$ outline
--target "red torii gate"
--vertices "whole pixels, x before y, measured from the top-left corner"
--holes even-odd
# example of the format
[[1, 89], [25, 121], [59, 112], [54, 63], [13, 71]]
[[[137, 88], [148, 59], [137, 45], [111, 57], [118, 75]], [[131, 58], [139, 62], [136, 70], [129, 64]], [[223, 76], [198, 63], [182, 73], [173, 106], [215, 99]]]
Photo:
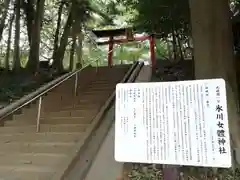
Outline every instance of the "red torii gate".
[[[113, 48], [114, 44], [128, 43], [129, 42], [140, 41], [149, 40], [150, 48], [150, 55], [151, 59], [152, 67], [155, 67], [156, 63], [155, 48], [155, 38], [153, 34], [151, 35], [144, 35], [140, 37], [136, 37], [134, 36], [132, 28], [120, 28], [122, 29], [104, 30], [92, 30], [92, 31], [96, 36], [98, 38], [107, 38], [108, 36], [109, 40], [108, 41], [98, 42], [96, 43], [99, 45], [109, 45], [108, 56], [108, 66], [111, 67], [112, 65], [113, 52]], [[119, 36], [124, 36], [125, 34], [125, 38], [119, 39], [114, 39], [114, 37]]]

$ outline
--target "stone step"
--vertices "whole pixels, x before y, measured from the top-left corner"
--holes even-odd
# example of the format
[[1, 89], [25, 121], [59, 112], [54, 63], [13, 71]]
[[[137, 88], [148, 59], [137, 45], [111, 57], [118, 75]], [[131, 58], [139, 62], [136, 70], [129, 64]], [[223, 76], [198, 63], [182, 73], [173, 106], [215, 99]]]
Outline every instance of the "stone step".
[[79, 100], [76, 99], [74, 103], [77, 104], [81, 105], [80, 104], [86, 105], [90, 104], [88, 105], [92, 104], [96, 104], [96, 101], [98, 101], [98, 103], [106, 102], [104, 101], [111, 95], [107, 96], [103, 96], [100, 98], [83, 98]]
[[85, 109], [75, 108], [74, 106], [74, 108], [70, 110], [69, 109], [63, 110], [59, 110], [61, 111], [55, 112], [43, 113], [43, 115], [47, 117], [49, 116], [53, 116], [58, 117], [58, 116], [65, 117], [70, 117], [68, 116], [72, 117], [81, 116], [85, 117], [90, 115], [91, 114], [97, 114], [98, 110], [99, 109]]
[[102, 90], [104, 91], [97, 90], [87, 91], [83, 93], [76, 97], [83, 98], [85, 96], [89, 96], [90, 95], [95, 96], [99, 96], [103, 95], [107, 96], [108, 95], [115, 90], [113, 89], [115, 88], [110, 88], [107, 90]]
[[92, 121], [101, 107], [114, 90], [116, 85], [122, 78], [125, 72], [124, 68], [111, 68], [105, 67], [100, 69], [96, 74], [96, 68], [90, 68], [84, 71], [79, 74], [77, 96], [74, 95], [75, 76], [52, 90], [43, 97], [40, 120], [40, 132], [36, 134], [36, 124], [38, 103], [32, 104], [28, 108], [24, 108], [21, 115], [14, 115], [13, 119], [5, 122], [4, 127], [0, 127], [0, 178], [15, 180], [48, 180], [52, 179], [53, 175], [59, 171], [63, 172], [67, 168], [69, 164], [75, 157], [86, 139], [86, 134], [92, 127]]
[[[70, 106], [64, 107], [59, 108], [59, 107], [48, 109], [42, 108], [41, 111], [41, 117], [46, 117], [46, 118], [50, 116], [61, 117], [65, 117], [69, 115], [70, 116], [76, 117], [77, 116], [84, 116], [84, 117], [89, 115], [90, 114], [95, 114], [97, 113], [99, 108], [89, 108], [89, 107], [84, 109], [84, 107], [79, 107], [74, 105]], [[37, 109], [25, 109], [22, 114], [17, 115], [13, 115], [17, 117], [21, 117], [25, 118], [26, 116], [31, 118], [36, 119], [37, 115]], [[70, 110], [69, 107], [72, 107]]]
[[75, 151], [77, 152], [78, 148], [77, 144], [72, 142], [64, 142], [66, 143], [60, 142], [42, 143], [36, 143], [38, 142], [30, 143], [21, 143], [17, 142], [13, 143], [14, 142], [10, 143], [1, 144], [0, 149], [0, 153], [27, 153], [46, 154], [67, 154], [68, 152]]
[[103, 99], [108, 97], [113, 91], [107, 91], [109, 92], [99, 93], [90, 93], [92, 92], [88, 93], [87, 92], [83, 94], [78, 96], [79, 101], [80, 100], [85, 99], [90, 99], [88, 100], [95, 99]]
[[6, 144], [17, 143], [43, 143], [41, 144], [48, 143], [57, 143], [55, 142], [62, 143], [77, 143], [81, 141], [84, 134], [85, 133], [18, 133], [16, 134], [1, 134], [0, 137], [0, 146], [5, 146]]
[[92, 83], [85, 86], [85, 88], [89, 88], [89, 90], [94, 89], [102, 89], [100, 88], [104, 89], [110, 87], [114, 87], [116, 83], [117, 85], [118, 81], [114, 82], [106, 82], [108, 81], [104, 82], [100, 82], [96, 81], [97, 82], [92, 82]]
[[[0, 166], [0, 171], [13, 172], [25, 172], [42, 173], [51, 173], [56, 171], [57, 170], [51, 167], [45, 166], [36, 166], [29, 164], [22, 164], [20, 165], [9, 165], [11, 166], [4, 165]], [[16, 180], [18, 180], [17, 178]]]
[[59, 124], [72, 124], [79, 125], [77, 124], [84, 125], [91, 124], [92, 121], [95, 115], [96, 114], [92, 114], [92, 116], [86, 117], [52, 117], [48, 119], [45, 118], [40, 120], [40, 123], [47, 124], [52, 124], [50, 125]]
[[80, 109], [84, 110], [85, 109], [89, 110], [93, 109], [96, 110], [94, 109], [99, 109], [100, 107], [104, 102], [105, 101], [100, 102], [96, 102], [95, 104], [77, 104], [67, 105], [63, 108], [58, 111], [73, 109]]
[[[91, 115], [93, 116], [85, 117], [49, 117], [40, 119], [40, 124], [48, 124], [52, 125], [63, 124], [67, 124], [84, 125], [89, 124], [91, 123], [93, 118], [94, 118], [94, 114]], [[30, 125], [34, 125], [37, 123], [36, 118], [32, 118], [24, 119], [17, 118], [15, 119], [10, 121], [6, 121], [5, 123], [5, 127], [8, 126], [21, 126]]]
[[44, 153], [46, 154], [34, 153], [10, 153], [12, 154], [6, 153], [0, 153], [0, 166], [4, 166], [2, 165], [9, 166], [14, 166], [29, 165], [45, 167], [48, 166], [58, 166], [68, 159], [68, 158], [67, 154], [50, 154]]
[[[64, 119], [62, 118], [67, 119], [69, 117], [70, 119], [74, 118], [78, 118], [82, 119], [88, 117], [89, 117], [90, 114], [92, 117], [92, 113], [88, 112], [90, 113], [81, 114], [79, 113], [74, 116], [73, 115], [71, 117], [69, 113], [68, 116], [61, 116], [61, 115], [57, 113], [59, 112], [53, 113], [47, 113], [41, 112], [40, 120], [41, 119], [57, 119], [55, 118]], [[30, 120], [30, 121], [34, 120], [35, 121], [37, 117], [37, 112], [35, 111], [31, 111], [33, 112], [28, 112], [27, 114], [23, 114], [15, 115], [13, 118], [13, 120], [26, 121]]]
[[52, 97], [48, 99], [48, 100], [43, 103], [44, 106], [46, 106], [50, 104], [57, 104], [61, 102], [62, 103], [72, 103], [77, 101], [81, 101], [82, 99], [86, 99], [90, 101], [93, 99], [100, 100], [109, 96], [113, 91], [108, 91], [110, 92], [98, 93], [90, 92], [83, 94], [78, 95], [80, 96], [73, 97], [69, 98], [71, 97], [61, 97], [63, 98], [56, 97]]
[[[79, 118], [92, 117], [89, 115], [93, 115], [97, 113], [101, 106], [105, 101], [107, 99], [106, 97], [102, 97], [99, 101], [99, 99], [91, 99], [91, 103], [87, 98], [83, 99], [78, 102], [74, 104], [66, 104], [65, 102], [65, 107], [58, 109], [58, 107], [54, 106], [43, 106], [41, 109], [41, 119], [52, 119], [57, 118], [61, 119], [65, 118], [69, 116], [75, 118]], [[36, 121], [37, 115], [37, 109], [38, 108], [34, 107], [30, 109], [23, 109], [25, 110], [21, 114], [17, 114], [13, 116], [13, 120], [23, 121], [28, 120], [33, 121], [31, 120]]]
[[[57, 125], [41, 124], [40, 127], [40, 132], [44, 132], [61, 133], [81, 133], [85, 132], [85, 131], [89, 125], [85, 125], [81, 124], [82, 125], [74, 124], [61, 124]], [[18, 126], [14, 127], [6, 126], [0, 128], [0, 134], [7, 134], [24, 133], [35, 133], [37, 128], [36, 125], [29, 125], [27, 126]]]
[[62, 111], [74, 109], [80, 109], [84, 110], [84, 109], [88, 110], [95, 109], [93, 110], [98, 109], [99, 109], [99, 107], [105, 102], [104, 101], [100, 102], [96, 102], [95, 104], [65, 104], [65, 106], [61, 107], [61, 109], [58, 108], [60, 107], [44, 106], [44, 108], [42, 108], [42, 111], [44, 112], [48, 111], [46, 112]]
[[33, 172], [23, 171], [25, 172], [20, 171], [16, 171], [12, 170], [6, 171], [6, 169], [2, 169], [2, 171], [0, 167], [0, 180], [2, 179], [3, 180], [42, 180], [51, 179], [51, 176], [52, 178], [54, 172]]
[[106, 92], [107, 91], [101, 92], [87, 92], [83, 94], [79, 94], [79, 95], [75, 97], [61, 96], [63, 97], [57, 96], [53, 96], [43, 100], [43, 105], [49, 105], [49, 103], [52, 104], [58, 104], [59, 102], [66, 103], [71, 103], [77, 101], [81, 101], [83, 99], [90, 99], [88, 100], [97, 99], [101, 99], [105, 97], [108, 97], [114, 89], [113, 88], [110, 92], [110, 90]]
[[[86, 90], [87, 88], [87, 91], [93, 91], [93, 90], [97, 91], [106, 90], [109, 88], [111, 88], [116, 87], [114, 86], [118, 83], [104, 84], [99, 84], [93, 83], [95, 84], [89, 84], [85, 86], [83, 90]], [[82, 93], [86, 92], [86, 91], [82, 91]]]
[[[47, 118], [50, 117], [89, 117], [89, 115], [96, 114], [98, 111], [98, 109], [78, 109], [74, 108], [76, 109], [67, 110], [63, 110], [53, 111], [49, 112], [41, 111], [41, 117]], [[18, 116], [22, 117], [26, 115], [29, 117], [36, 119], [37, 115], [37, 110], [28, 109], [30, 110], [28, 111], [24, 111], [23, 114], [17, 115], [14, 116]]]
[[60, 105], [57, 103], [61, 102], [66, 103], [71, 103], [75, 101], [78, 101], [82, 99], [102, 99], [102, 98], [107, 96], [112, 92], [113, 92], [114, 89], [110, 90], [112, 91], [104, 92], [87, 92], [83, 94], [79, 94], [79, 95], [74, 97], [62, 96], [63, 97], [59, 96], [54, 96], [50, 97], [50, 95], [48, 99], [44, 99], [42, 104], [45, 105], [49, 105], [49, 103], [52, 104], [56, 104]]

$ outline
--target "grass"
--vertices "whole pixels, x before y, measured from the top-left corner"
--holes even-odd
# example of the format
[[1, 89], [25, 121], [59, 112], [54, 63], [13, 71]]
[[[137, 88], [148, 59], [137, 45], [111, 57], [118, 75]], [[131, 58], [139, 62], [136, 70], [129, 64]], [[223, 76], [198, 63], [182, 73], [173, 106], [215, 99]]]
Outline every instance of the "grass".
[[[179, 167], [178, 176], [176, 180], [240, 180], [240, 172], [239, 168], [236, 168], [233, 172], [233, 169], [216, 169], [215, 173], [213, 168], [191, 167]], [[163, 176], [164, 172], [162, 165], [150, 164], [137, 164], [125, 163], [124, 166], [124, 170], [123, 177], [125, 177], [120, 180], [164, 180]], [[164, 179], [167, 180], [173, 180], [171, 179]]]

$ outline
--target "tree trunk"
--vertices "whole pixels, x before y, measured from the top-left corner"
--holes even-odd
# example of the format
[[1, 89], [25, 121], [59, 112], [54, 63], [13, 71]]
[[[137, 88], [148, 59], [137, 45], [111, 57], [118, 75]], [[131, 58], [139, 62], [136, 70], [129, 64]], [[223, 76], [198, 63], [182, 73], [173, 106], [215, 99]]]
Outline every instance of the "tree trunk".
[[[123, 54], [124, 52], [123, 46], [120, 46], [120, 54]], [[123, 64], [123, 60], [121, 55], [120, 64]]]
[[78, 39], [77, 37], [78, 43], [76, 51], [77, 57], [77, 61], [76, 68], [81, 68], [83, 63], [82, 54], [83, 42], [83, 38], [82, 29], [78, 35]]
[[72, 71], [73, 71], [74, 67], [74, 61], [75, 63], [74, 58], [76, 46], [76, 36], [74, 33], [72, 37], [72, 42], [70, 56], [70, 61], [69, 70]]
[[[68, 38], [70, 34], [71, 29], [73, 21], [73, 12], [72, 12], [74, 8], [70, 7], [69, 9], [69, 13], [67, 21], [65, 25], [63, 33], [61, 37], [60, 44], [59, 48], [56, 51], [56, 53], [53, 60], [54, 60], [53, 65], [56, 68], [60, 71], [63, 71], [63, 61], [66, 48], [66, 47], [68, 43]], [[74, 6], [73, 4], [72, 6]]]
[[62, 14], [64, 3], [62, 2], [59, 7], [58, 12], [58, 16], [57, 25], [54, 38], [54, 48], [53, 55], [53, 59], [55, 59], [55, 57], [59, 44], [59, 37], [61, 25], [61, 20]]
[[168, 57], [170, 62], [173, 62], [173, 60], [172, 53], [173, 55], [172, 49], [170, 45], [170, 43], [168, 39], [167, 39], [166, 43], [167, 41], [167, 43]]
[[188, 37], [187, 40], [187, 47], [192, 47], [190, 44], [191, 37]]
[[236, 73], [233, 52], [232, 35], [230, 21], [230, 15], [229, 11], [228, 0], [189, 0], [191, 13], [192, 31], [194, 49], [195, 69], [195, 75], [197, 79], [216, 78], [224, 78], [226, 82], [227, 90], [227, 94], [228, 112], [230, 131], [233, 142], [235, 146], [240, 147], [240, 117], [239, 119], [237, 100], [238, 96], [237, 92]]
[[182, 47], [181, 38], [179, 34], [177, 34], [177, 39], [179, 50], [180, 55], [181, 59], [180, 61], [184, 60], [184, 55], [183, 54]]
[[5, 61], [5, 70], [8, 71], [9, 71], [9, 61], [11, 49], [12, 32], [12, 28], [15, 15], [13, 14], [15, 13], [13, 13], [10, 19], [9, 26], [8, 36], [7, 47]]
[[27, 27], [28, 39], [30, 47], [31, 45], [31, 41], [32, 31], [34, 24], [35, 9], [34, 8], [35, 0], [22, 0], [22, 3], [25, 14]]
[[4, 3], [4, 9], [2, 15], [2, 17], [0, 23], [0, 42], [2, 38], [2, 34], [5, 27], [5, 23], [9, 8], [10, 0], [5, 0]]
[[37, 71], [38, 67], [39, 59], [40, 38], [41, 29], [42, 25], [42, 21], [44, 13], [44, 6], [45, 0], [38, 0], [37, 2], [36, 15], [35, 13], [34, 25], [32, 30], [31, 39], [31, 43], [29, 55], [27, 66], [27, 69], [31, 72], [33, 73]]
[[16, 0], [15, 15], [16, 15], [15, 22], [15, 31], [14, 48], [14, 55], [13, 62], [14, 66], [13, 70], [17, 72], [19, 71], [21, 67], [20, 58], [20, 49], [19, 45], [20, 41], [20, 0]]
[[173, 62], [175, 62], [177, 59], [177, 44], [175, 30], [174, 25], [172, 25], [172, 34], [173, 42], [172, 40], [173, 46], [173, 52], [174, 58]]

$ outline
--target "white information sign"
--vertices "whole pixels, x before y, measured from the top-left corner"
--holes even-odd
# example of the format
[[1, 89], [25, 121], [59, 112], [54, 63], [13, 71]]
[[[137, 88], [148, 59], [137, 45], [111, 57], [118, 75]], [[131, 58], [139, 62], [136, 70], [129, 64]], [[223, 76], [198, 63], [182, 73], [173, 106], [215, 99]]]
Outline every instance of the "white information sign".
[[121, 162], [132, 162], [197, 166], [224, 167], [231, 167], [231, 156], [228, 121], [226, 99], [226, 94], [225, 81], [222, 79], [210, 79], [208, 80], [180, 81], [174, 82], [142, 83], [136, 83], [118, 84], [116, 88], [116, 111], [115, 134], [115, 160]]

